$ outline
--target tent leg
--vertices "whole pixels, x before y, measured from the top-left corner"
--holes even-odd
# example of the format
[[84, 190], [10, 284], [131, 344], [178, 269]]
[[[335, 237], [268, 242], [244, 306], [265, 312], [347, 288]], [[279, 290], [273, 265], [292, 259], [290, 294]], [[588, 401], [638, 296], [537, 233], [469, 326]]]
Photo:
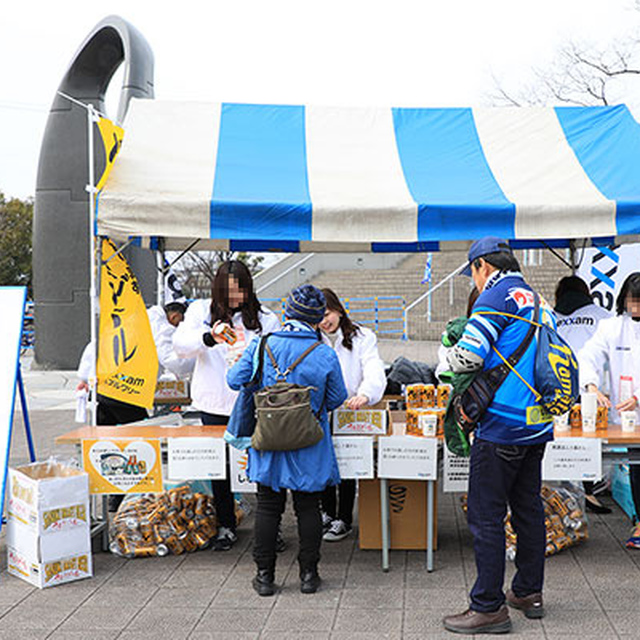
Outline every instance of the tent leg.
[[20, 366], [18, 366], [17, 373], [17, 381], [16, 379], [20, 400], [28, 448], [31, 463], [36, 461], [36, 457], [34, 444], [32, 436], [31, 428], [26, 399]]

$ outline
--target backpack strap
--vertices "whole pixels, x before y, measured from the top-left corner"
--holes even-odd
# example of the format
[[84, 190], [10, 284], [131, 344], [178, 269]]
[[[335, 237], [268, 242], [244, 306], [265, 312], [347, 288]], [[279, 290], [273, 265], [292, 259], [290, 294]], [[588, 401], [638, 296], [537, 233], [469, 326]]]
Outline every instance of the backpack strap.
[[258, 349], [258, 365], [251, 380], [250, 380], [249, 384], [255, 384], [260, 382], [262, 378], [263, 369], [264, 363], [264, 352], [267, 345], [267, 339], [271, 334], [271, 333], [261, 336]]
[[270, 348], [265, 342], [266, 351], [276, 372], [277, 376], [285, 380], [290, 373], [298, 366], [302, 360], [321, 344], [319, 341], [315, 342], [308, 348], [290, 365], [287, 368], [284, 372], [281, 372], [278, 366], [274, 356]]

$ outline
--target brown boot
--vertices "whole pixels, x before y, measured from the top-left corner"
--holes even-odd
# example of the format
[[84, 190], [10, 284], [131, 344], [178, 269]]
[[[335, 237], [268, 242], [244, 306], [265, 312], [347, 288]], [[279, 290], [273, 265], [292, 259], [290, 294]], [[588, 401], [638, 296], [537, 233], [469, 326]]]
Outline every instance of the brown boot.
[[527, 618], [534, 619], [544, 618], [544, 611], [542, 593], [536, 593], [521, 597], [517, 597], [512, 590], [508, 590], [506, 594], [506, 599], [509, 606], [521, 610]]
[[502, 605], [497, 611], [488, 613], [480, 612], [469, 609], [463, 613], [456, 615], [448, 616], [443, 619], [444, 628], [455, 633], [466, 634], [493, 633], [491, 634], [508, 633], [511, 631], [511, 623], [508, 610], [506, 605]]

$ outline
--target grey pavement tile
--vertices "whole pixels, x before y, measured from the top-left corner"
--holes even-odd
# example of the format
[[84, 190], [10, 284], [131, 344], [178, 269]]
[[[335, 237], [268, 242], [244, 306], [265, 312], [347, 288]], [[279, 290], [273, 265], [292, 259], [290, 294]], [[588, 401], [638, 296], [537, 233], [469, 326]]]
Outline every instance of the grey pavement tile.
[[404, 585], [404, 571], [398, 570], [385, 573], [381, 570], [373, 572], [348, 572], [345, 581], [345, 588], [360, 588], [372, 586], [376, 586], [392, 588], [402, 588]]
[[260, 597], [254, 590], [249, 582], [245, 588], [235, 589], [224, 587], [219, 590], [210, 605], [211, 609], [220, 609], [224, 608], [239, 609], [245, 607], [252, 608], [271, 609], [275, 604], [276, 596], [268, 597]]
[[330, 631], [322, 632], [300, 631], [289, 630], [291, 631], [271, 631], [267, 630], [260, 634], [260, 640], [328, 640], [332, 637]]
[[330, 639], [333, 640], [402, 640], [405, 636], [400, 632], [384, 632], [380, 631], [376, 632], [344, 632], [336, 631], [331, 634]]
[[618, 633], [622, 636], [631, 636], [635, 638], [639, 637], [640, 627], [640, 611], [631, 609], [626, 611], [618, 611], [614, 614], [609, 616], [610, 621], [617, 633]]
[[270, 613], [265, 626], [263, 632], [270, 631], [287, 632], [294, 631], [298, 633], [309, 632], [330, 632], [334, 623], [335, 611], [332, 609], [294, 609], [274, 608]]
[[132, 586], [117, 585], [113, 586], [107, 583], [102, 586], [97, 590], [83, 603], [88, 606], [100, 606], [112, 608], [116, 608], [123, 605], [135, 605], [142, 608], [152, 597], [156, 591], [156, 587], [143, 588]]
[[194, 631], [189, 636], [189, 640], [258, 640], [260, 635], [259, 632], [225, 632], [203, 631]]
[[211, 631], [222, 632], [261, 632], [270, 613], [270, 609], [244, 609], [240, 608], [234, 609], [227, 608], [221, 609], [208, 608], [199, 621], [193, 632], [207, 632]]
[[411, 589], [405, 590], [405, 598], [404, 605], [405, 609], [439, 609], [458, 605], [463, 608], [468, 601], [468, 589], [461, 587], [453, 587], [449, 588]]
[[333, 630], [334, 632], [361, 633], [395, 633], [402, 632], [403, 616], [402, 610], [394, 609], [339, 609], [336, 618]]
[[108, 607], [84, 605], [73, 611], [69, 617], [60, 625], [59, 629], [67, 631], [98, 630], [119, 630], [124, 629], [127, 625], [139, 611], [139, 607], [132, 605], [120, 605], [116, 609]]
[[55, 606], [39, 606], [37, 610], [37, 615], [34, 615], [34, 608], [21, 603], [13, 608], [0, 619], [0, 630], [39, 630], [46, 629], [50, 630], [54, 629], [64, 621], [75, 607], [68, 607], [59, 605]]
[[341, 594], [344, 599], [344, 595], [339, 586], [333, 587], [324, 581], [319, 591], [314, 594], [304, 594], [300, 592], [298, 585], [283, 588], [277, 596], [275, 608], [280, 609], [335, 609], [341, 602]]
[[163, 583], [156, 585], [166, 588], [207, 588], [214, 589], [218, 588], [229, 578], [219, 572], [199, 571], [184, 571], [181, 566], [167, 578]]
[[420, 571], [407, 571], [405, 583], [407, 588], [429, 588], [466, 587], [466, 580], [464, 572], [460, 569], [442, 571], [436, 570], [430, 573], [424, 569]]
[[569, 610], [559, 610], [554, 611], [554, 615], [547, 615], [542, 620], [542, 624], [545, 632], [550, 638], [558, 634], [574, 634], [574, 637], [601, 637], [616, 633], [606, 616], [599, 610], [587, 610], [583, 611]]
[[146, 629], [132, 630], [124, 630], [117, 636], [117, 640], [187, 640], [190, 631], [188, 628], [180, 629], [170, 628], [172, 629], [150, 627]]
[[30, 593], [23, 601], [25, 605], [38, 606], [59, 606], [72, 605], [79, 606], [98, 590], [102, 583], [97, 583], [92, 580], [83, 580], [45, 589], [37, 589]]
[[153, 608], [164, 607], [173, 608], [178, 607], [199, 608], [209, 606], [218, 592], [218, 588], [196, 587], [191, 588], [178, 589], [170, 588], [160, 588], [153, 594], [148, 603], [148, 606]]
[[51, 632], [51, 629], [45, 630], [21, 629], [17, 630], [13, 629], [0, 629], [0, 640], [43, 640], [48, 637]]
[[367, 588], [347, 590], [344, 591], [340, 600], [340, 609], [402, 609], [403, 605], [403, 591], [377, 587], [379, 588]]
[[87, 630], [75, 631], [70, 631], [58, 629], [46, 638], [53, 640], [88, 640], [89, 636], [91, 640], [113, 640], [118, 635], [118, 631], [108, 630], [107, 631], [101, 630], [91, 629], [90, 635]]
[[629, 584], [617, 585], [613, 579], [608, 587], [601, 587], [594, 589], [595, 596], [604, 610], [609, 611], [623, 611], [628, 609], [632, 610], [636, 608], [640, 602], [640, 585], [627, 585]]
[[565, 589], [559, 588], [549, 589], [545, 587], [543, 596], [545, 609], [551, 617], [556, 611], [569, 610], [575, 610], [602, 609], [597, 597], [586, 584], [583, 588], [575, 589]]
[[149, 629], [157, 630], [160, 633], [171, 631], [181, 632], [186, 630], [188, 634], [203, 615], [204, 609], [200, 607], [196, 608], [178, 607], [173, 608], [163, 607], [151, 607], [148, 605], [141, 609], [137, 614], [129, 623], [126, 628], [126, 631], [141, 631], [145, 632]]

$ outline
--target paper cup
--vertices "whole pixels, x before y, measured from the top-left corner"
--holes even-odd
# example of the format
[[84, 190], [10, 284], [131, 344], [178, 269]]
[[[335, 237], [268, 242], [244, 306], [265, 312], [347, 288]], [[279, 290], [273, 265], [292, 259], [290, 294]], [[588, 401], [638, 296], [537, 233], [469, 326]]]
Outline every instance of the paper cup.
[[435, 437], [437, 432], [437, 426], [438, 416], [435, 414], [421, 414], [418, 419], [420, 427], [424, 436], [429, 437]]
[[622, 432], [635, 432], [636, 418], [636, 413], [635, 409], [630, 411], [621, 411], [621, 416]]
[[581, 406], [582, 428], [583, 432], [596, 432], [597, 408], [597, 393], [585, 392], [581, 394]]
[[554, 429], [559, 432], [565, 432], [570, 430], [569, 415], [569, 411], [559, 416], [554, 416], [553, 420], [554, 422]]

